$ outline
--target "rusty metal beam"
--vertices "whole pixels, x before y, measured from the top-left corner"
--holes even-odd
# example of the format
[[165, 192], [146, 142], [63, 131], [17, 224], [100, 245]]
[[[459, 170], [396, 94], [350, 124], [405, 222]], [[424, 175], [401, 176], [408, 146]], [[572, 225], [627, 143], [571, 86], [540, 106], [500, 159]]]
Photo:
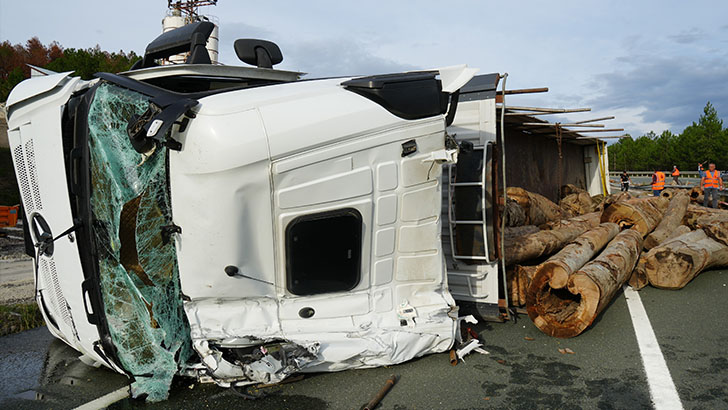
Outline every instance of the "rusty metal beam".
[[615, 119], [615, 116], [606, 116], [608, 117], [603, 117], [586, 120], [579, 121], [573, 122], [576, 124], [582, 124], [594, 122], [596, 121], [609, 120]]
[[512, 106], [507, 106], [507, 110], [531, 111], [535, 112], [552, 113], [561, 113], [580, 112], [584, 112], [591, 111], [591, 108], [576, 108], [572, 109], [550, 108], [530, 107]]
[[540, 93], [547, 92], [549, 91], [548, 87], [543, 87], [539, 88], [529, 88], [521, 89], [505, 90], [505, 92], [501, 91], [497, 91], [497, 95], [508, 95], [521, 94]]
[[591, 124], [569, 123], [565, 123], [561, 124], [557, 123], [521, 123], [521, 125], [528, 126], [543, 126], [556, 127], [558, 124], [562, 127], [589, 127], [604, 128], [604, 124]]

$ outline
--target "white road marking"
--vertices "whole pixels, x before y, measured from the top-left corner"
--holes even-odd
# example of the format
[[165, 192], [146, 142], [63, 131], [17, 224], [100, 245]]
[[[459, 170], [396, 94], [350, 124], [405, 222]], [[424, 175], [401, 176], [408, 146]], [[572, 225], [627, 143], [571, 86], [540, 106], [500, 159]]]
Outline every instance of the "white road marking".
[[682, 410], [683, 407], [676, 389], [646, 312], [638, 293], [629, 286], [625, 285], [624, 292], [642, 359], [650, 390], [652, 401], [656, 410]]
[[75, 408], [74, 410], [96, 410], [105, 408], [118, 401], [126, 398], [130, 396], [129, 385], [121, 388]]

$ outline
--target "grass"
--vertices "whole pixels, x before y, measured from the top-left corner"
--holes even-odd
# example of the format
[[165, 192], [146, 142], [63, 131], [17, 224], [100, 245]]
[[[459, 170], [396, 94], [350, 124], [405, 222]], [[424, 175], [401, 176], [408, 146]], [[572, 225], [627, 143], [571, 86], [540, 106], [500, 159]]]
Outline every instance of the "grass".
[[34, 303], [30, 304], [0, 305], [0, 336], [16, 333], [31, 329], [45, 325], [41, 312], [37, 304]]
[[11, 152], [9, 148], [0, 148], [0, 205], [15, 205], [20, 203], [20, 196], [11, 156]]

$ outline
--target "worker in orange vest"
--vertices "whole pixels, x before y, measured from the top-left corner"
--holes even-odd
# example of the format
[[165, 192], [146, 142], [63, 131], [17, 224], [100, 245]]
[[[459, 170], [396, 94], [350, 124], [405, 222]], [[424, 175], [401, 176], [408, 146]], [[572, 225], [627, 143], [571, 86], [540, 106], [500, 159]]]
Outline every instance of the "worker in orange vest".
[[665, 181], [666, 177], [664, 172], [655, 170], [652, 177], [652, 190], [654, 196], [660, 196], [661, 193], [665, 186]]
[[712, 208], [717, 208], [718, 198], [718, 189], [724, 190], [724, 187], [720, 172], [715, 169], [715, 163], [709, 163], [709, 169], [704, 172], [704, 175], [701, 180], [701, 187], [704, 192], [704, 197], [703, 206], [708, 207], [708, 198], [712, 196]]
[[680, 172], [676, 166], [674, 164], [672, 174], [673, 180], [675, 184], [680, 185], [679, 180]]

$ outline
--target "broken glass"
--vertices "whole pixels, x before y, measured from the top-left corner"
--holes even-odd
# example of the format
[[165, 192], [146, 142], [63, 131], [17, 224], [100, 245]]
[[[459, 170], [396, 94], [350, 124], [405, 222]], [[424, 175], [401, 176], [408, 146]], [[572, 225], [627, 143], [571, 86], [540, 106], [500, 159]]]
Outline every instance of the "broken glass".
[[173, 224], [167, 181], [167, 149], [157, 149], [144, 155], [137, 153], [132, 146], [127, 134], [128, 121], [134, 115], [140, 115], [150, 106], [148, 96], [104, 82], [98, 86], [89, 109], [88, 120], [91, 176], [91, 201], [94, 241], [98, 257], [101, 291], [110, 335], [116, 347], [118, 357], [125, 370], [133, 376], [132, 393], [135, 398], [145, 394], [149, 401], [165, 400], [173, 377], [192, 354], [189, 325], [185, 316], [181, 300], [177, 259], [174, 243], [164, 231]]

